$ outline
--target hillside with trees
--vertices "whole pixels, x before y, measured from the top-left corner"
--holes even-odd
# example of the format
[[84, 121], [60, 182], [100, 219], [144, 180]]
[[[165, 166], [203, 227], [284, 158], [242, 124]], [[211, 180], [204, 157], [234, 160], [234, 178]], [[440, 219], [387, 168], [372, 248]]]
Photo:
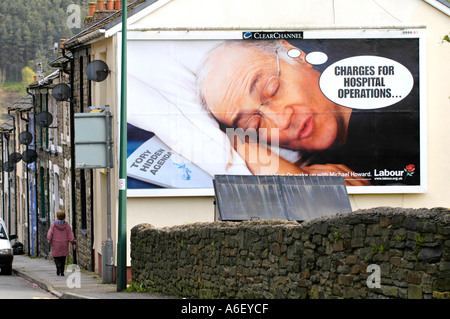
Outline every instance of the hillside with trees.
[[[0, 81], [22, 81], [21, 75], [23, 68], [28, 66], [36, 72], [35, 61], [40, 60], [44, 68], [44, 72], [49, 71], [47, 63], [56, 58], [53, 45], [63, 38], [69, 38], [81, 31], [84, 19], [87, 14], [89, 0], [0, 0]], [[78, 5], [80, 10], [80, 19], [81, 23], [79, 28], [75, 28], [73, 23], [71, 23], [74, 11], [74, 5]]]
[[6, 107], [25, 94], [25, 87], [33, 81], [35, 75], [38, 71], [37, 62], [39, 61], [44, 74], [51, 71], [48, 63], [56, 58], [55, 45], [59, 45], [60, 39], [67, 39], [82, 31], [84, 18], [86, 17], [90, 0], [0, 0], [0, 113], [4, 112]]

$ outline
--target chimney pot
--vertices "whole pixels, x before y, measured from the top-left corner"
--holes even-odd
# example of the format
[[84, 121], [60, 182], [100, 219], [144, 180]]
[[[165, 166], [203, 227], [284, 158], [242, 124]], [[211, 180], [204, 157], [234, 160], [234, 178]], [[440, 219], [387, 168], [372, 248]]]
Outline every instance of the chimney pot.
[[114, 5], [114, 9], [117, 10], [121, 10], [121, 0], [115, 0]]
[[114, 10], [114, 3], [113, 1], [115, 0], [107, 0], [106, 7], [107, 10]]
[[97, 10], [105, 10], [104, 1], [105, 0], [97, 0]]
[[89, 5], [89, 11], [88, 15], [91, 16], [93, 16], [96, 9], [96, 3], [94, 2], [90, 2]]

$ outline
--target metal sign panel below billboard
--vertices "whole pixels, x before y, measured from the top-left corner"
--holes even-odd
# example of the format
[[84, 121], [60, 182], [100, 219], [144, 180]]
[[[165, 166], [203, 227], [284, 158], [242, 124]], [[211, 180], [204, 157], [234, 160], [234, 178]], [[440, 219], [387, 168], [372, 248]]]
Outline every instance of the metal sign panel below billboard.
[[100, 112], [96, 113], [75, 113], [75, 147], [76, 169], [91, 169], [112, 167], [111, 128], [111, 114], [108, 112]]

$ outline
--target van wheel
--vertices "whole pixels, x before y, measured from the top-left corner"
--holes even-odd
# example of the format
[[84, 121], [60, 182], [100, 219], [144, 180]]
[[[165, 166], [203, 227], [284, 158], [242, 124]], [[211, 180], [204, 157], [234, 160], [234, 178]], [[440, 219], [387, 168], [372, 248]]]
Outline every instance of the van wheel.
[[7, 267], [2, 267], [1, 272], [2, 275], [11, 275], [12, 273], [12, 266], [5, 266]]

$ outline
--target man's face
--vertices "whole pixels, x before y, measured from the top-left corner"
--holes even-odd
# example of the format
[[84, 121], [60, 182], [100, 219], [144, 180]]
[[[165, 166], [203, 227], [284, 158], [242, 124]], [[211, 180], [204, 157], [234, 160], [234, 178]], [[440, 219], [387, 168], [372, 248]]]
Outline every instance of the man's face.
[[216, 53], [214, 67], [204, 81], [204, 97], [213, 115], [221, 122], [229, 126], [239, 128], [256, 128], [259, 132], [259, 137], [269, 143], [277, 140], [280, 146], [294, 150], [315, 151], [323, 150], [333, 145], [339, 133], [339, 127], [340, 107], [327, 99], [321, 92], [319, 86], [320, 73], [312, 68], [312, 66], [304, 61], [304, 52], [301, 58], [288, 58], [293, 60], [292, 64], [287, 62], [283, 59], [279, 59], [279, 81], [274, 81], [278, 73], [277, 58], [249, 48], [238, 47], [224, 49]]

